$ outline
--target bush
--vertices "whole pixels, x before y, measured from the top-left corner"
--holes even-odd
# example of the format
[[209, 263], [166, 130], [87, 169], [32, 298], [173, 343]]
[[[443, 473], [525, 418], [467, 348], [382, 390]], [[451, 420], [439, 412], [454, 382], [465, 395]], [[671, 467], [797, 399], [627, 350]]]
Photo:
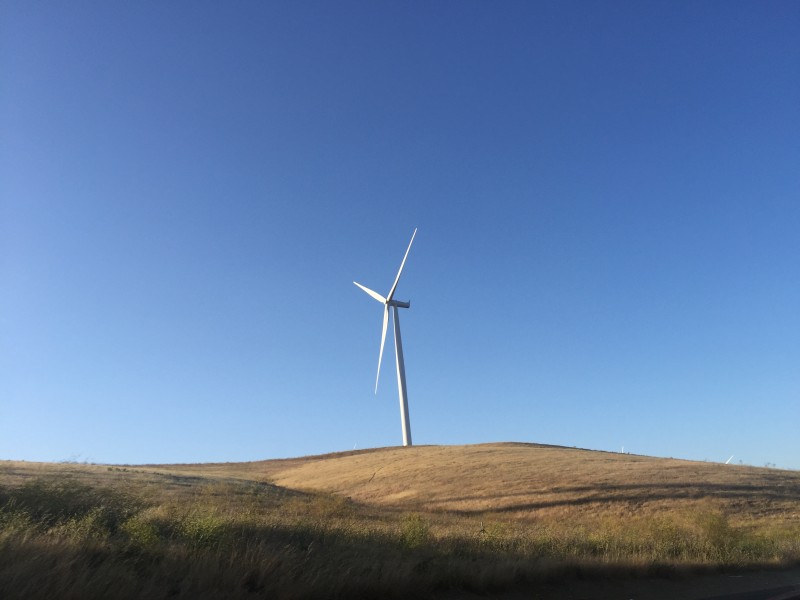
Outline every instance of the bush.
[[130, 544], [135, 548], [139, 550], [153, 550], [161, 541], [158, 528], [145, 514], [139, 513], [130, 518], [122, 524], [120, 529], [124, 535], [126, 535]]
[[702, 542], [706, 548], [710, 558], [718, 560], [730, 560], [742, 538], [741, 533], [732, 526], [725, 514], [719, 511], [707, 511], [701, 513], [697, 516], [696, 523], [699, 529]]
[[653, 557], [659, 560], [674, 560], [679, 558], [686, 552], [687, 548], [686, 532], [682, 531], [675, 522], [666, 517], [656, 517], [649, 524], [649, 539], [652, 545], [652, 553]]
[[401, 540], [404, 546], [409, 549], [417, 548], [429, 542], [430, 538], [429, 526], [425, 520], [420, 515], [415, 513], [404, 517], [401, 524]]
[[195, 549], [216, 547], [220, 544], [225, 529], [225, 525], [221, 518], [212, 513], [206, 513], [192, 512], [183, 519], [180, 528], [180, 535], [187, 544]]

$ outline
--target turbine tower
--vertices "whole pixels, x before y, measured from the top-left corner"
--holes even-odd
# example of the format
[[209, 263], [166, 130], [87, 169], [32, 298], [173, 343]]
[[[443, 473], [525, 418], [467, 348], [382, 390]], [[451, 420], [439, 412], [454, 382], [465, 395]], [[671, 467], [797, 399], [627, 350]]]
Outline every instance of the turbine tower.
[[372, 297], [384, 305], [382, 331], [378, 365], [375, 387], [375, 394], [377, 390], [389, 316], [389, 308], [392, 308], [394, 335], [396, 355], [396, 365], [403, 439], [403, 446], [412, 446], [406, 384], [405, 372], [398, 308], [410, 308], [410, 302], [405, 302], [394, 300], [394, 294], [417, 230], [415, 229], [394, 282], [388, 294], [385, 298], [376, 292], [354, 281], [353, 283]]

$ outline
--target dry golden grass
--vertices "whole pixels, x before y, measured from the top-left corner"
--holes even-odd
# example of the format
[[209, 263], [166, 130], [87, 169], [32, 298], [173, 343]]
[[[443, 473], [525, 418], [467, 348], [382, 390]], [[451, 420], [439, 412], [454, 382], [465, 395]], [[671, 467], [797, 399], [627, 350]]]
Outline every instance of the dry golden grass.
[[356, 451], [293, 459], [243, 463], [162, 466], [163, 471], [271, 482], [290, 489], [332, 492], [362, 503], [405, 510], [467, 514], [504, 513], [515, 518], [553, 519], [574, 517], [647, 516], [712, 505], [742, 522], [776, 519], [782, 522], [800, 523], [800, 472], [742, 466], [659, 458], [521, 443], [499, 443], [457, 446], [423, 446]]
[[800, 562], [800, 476], [798, 472], [644, 457], [529, 444], [462, 445], [365, 450], [283, 460], [215, 464], [116, 466], [0, 462], [0, 598], [155, 598], [431, 597], [448, 589], [484, 591], [517, 585], [556, 590], [548, 597], [561, 597], [552, 583], [599, 577], [619, 581], [655, 573], [708, 571], [723, 568], [785, 567]]

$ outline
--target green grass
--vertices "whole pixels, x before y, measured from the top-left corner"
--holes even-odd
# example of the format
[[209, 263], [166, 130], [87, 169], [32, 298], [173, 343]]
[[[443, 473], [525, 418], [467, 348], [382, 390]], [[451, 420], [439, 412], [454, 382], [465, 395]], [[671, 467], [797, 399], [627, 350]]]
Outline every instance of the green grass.
[[39, 466], [26, 468], [15, 463], [0, 474], [0, 598], [278, 598], [357, 597], [392, 598], [426, 597], [451, 588], [480, 592], [559, 577], [636, 576], [680, 570], [709, 570], [787, 565], [800, 563], [800, 525], [795, 519], [742, 522], [715, 500], [640, 516], [576, 514], [569, 519], [516, 517], [502, 512], [466, 513], [401, 509], [360, 503], [332, 493], [291, 491], [265, 482], [85, 466]]

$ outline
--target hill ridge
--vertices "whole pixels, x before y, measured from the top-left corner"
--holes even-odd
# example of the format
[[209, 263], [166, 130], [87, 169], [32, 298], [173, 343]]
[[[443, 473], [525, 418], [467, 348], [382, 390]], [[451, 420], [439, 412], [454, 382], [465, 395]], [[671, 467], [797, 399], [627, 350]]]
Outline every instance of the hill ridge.
[[720, 510], [750, 518], [781, 514], [800, 521], [800, 472], [602, 451], [526, 442], [495, 442], [463, 445], [429, 445], [359, 449], [303, 457], [234, 463], [212, 463], [201, 465], [160, 465], [157, 469], [270, 482], [284, 488], [302, 491], [332, 493], [362, 504], [394, 509], [478, 514], [499, 511], [526, 520], [555, 515], [566, 518], [609, 515], [632, 517], [675, 511]]

